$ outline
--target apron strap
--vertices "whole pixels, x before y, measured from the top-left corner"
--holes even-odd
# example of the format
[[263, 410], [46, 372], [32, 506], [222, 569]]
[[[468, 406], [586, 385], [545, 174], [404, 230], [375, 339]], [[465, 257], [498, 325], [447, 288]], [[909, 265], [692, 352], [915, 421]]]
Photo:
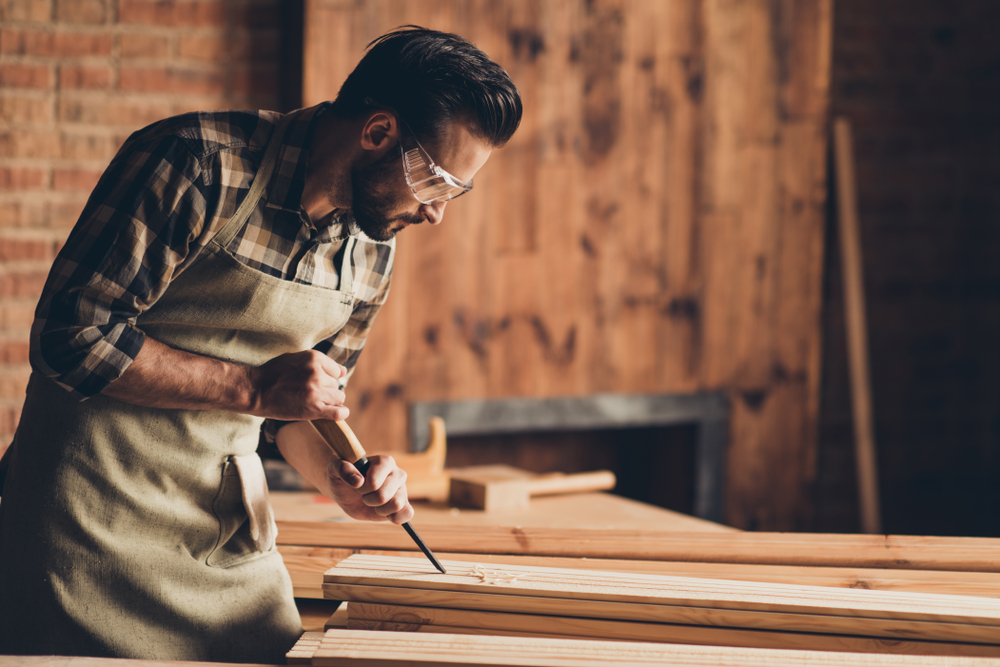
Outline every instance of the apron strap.
[[353, 295], [354, 291], [353, 281], [354, 277], [353, 264], [353, 252], [357, 242], [357, 237], [351, 235], [346, 239], [344, 243], [342, 263], [340, 274], [339, 291]]
[[278, 154], [282, 145], [282, 139], [293, 117], [289, 114], [284, 116], [273, 133], [267, 145], [265, 154], [251, 185], [249, 192], [233, 216], [215, 236], [214, 241], [218, 243], [221, 247], [226, 248], [243, 226], [258, 203], [265, 189], [269, 183], [278, 159]]

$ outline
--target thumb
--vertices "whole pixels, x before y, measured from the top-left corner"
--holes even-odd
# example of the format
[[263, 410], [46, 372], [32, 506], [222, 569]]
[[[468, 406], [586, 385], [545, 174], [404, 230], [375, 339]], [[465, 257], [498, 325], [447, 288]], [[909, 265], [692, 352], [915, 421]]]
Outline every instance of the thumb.
[[331, 478], [335, 475], [353, 488], [360, 488], [364, 483], [364, 477], [353, 464], [345, 460], [339, 459], [332, 459], [327, 470]]

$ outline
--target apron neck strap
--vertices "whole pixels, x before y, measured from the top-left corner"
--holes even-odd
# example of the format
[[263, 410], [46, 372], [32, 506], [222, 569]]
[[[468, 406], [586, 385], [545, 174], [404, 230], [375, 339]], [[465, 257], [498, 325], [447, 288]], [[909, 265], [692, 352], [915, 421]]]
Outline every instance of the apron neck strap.
[[340, 278], [339, 291], [351, 294], [354, 292], [353, 280], [354, 276], [353, 263], [353, 251], [357, 242], [357, 237], [353, 235], [347, 237], [344, 243], [342, 263], [340, 274]]
[[283, 137], [292, 119], [292, 114], [287, 114], [282, 118], [269, 141], [261, 164], [254, 178], [249, 191], [234, 215], [216, 235], [214, 240], [223, 248], [227, 247], [246, 222], [252, 212], [256, 207], [270, 181], [275, 167], [277, 163]]

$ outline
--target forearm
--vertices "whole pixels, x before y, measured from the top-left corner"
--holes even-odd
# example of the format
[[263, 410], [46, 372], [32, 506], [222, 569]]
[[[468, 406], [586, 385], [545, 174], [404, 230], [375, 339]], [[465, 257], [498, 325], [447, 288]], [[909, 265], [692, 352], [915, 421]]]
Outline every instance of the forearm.
[[282, 457], [322, 493], [330, 498], [334, 497], [330, 482], [329, 467], [330, 463], [336, 456], [316, 430], [309, 422], [291, 422], [277, 431], [275, 443]]
[[219, 410], [253, 414], [257, 395], [252, 378], [252, 368], [179, 350], [147, 337], [137, 356], [120, 377], [104, 390], [103, 395], [125, 402], [146, 407], [173, 409]]
[[118, 379], [110, 384], [103, 392], [105, 396], [140, 406], [169, 409], [222, 410], [281, 420], [345, 419], [350, 412], [343, 405], [345, 396], [338, 382], [346, 370], [324, 355], [312, 350], [282, 354], [259, 366], [246, 366], [178, 350], [147, 337], [135, 358]]

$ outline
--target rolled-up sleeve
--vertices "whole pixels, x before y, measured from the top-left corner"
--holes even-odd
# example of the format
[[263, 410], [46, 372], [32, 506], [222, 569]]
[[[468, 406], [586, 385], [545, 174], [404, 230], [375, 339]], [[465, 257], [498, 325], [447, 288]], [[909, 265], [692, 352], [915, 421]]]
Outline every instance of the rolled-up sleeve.
[[202, 181], [200, 164], [181, 138], [164, 136], [144, 141], [130, 139], [105, 171], [52, 267], [37, 307], [31, 333], [30, 361], [33, 369], [57, 382], [82, 400], [100, 393], [126, 370], [142, 347], [146, 336], [134, 325], [137, 316], [155, 303], [187, 256], [205, 224], [207, 187]]

